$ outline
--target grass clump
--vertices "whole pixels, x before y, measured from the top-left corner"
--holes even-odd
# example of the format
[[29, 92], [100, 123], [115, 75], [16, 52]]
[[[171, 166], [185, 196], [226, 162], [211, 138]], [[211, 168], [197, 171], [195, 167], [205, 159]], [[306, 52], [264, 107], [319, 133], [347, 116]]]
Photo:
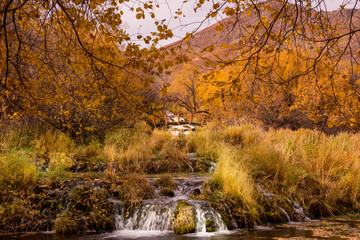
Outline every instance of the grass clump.
[[162, 188], [169, 188], [173, 190], [174, 188], [175, 190], [176, 185], [173, 180], [169, 175], [165, 175], [155, 180], [155, 183], [159, 184]]
[[224, 193], [232, 196], [242, 202], [248, 208], [250, 208], [256, 204], [255, 195], [255, 188], [254, 183], [250, 174], [247, 168], [243, 164], [242, 160], [238, 152], [227, 146], [223, 146], [221, 151], [219, 153], [218, 161], [218, 165], [216, 170], [212, 177], [212, 181], [217, 185], [221, 186]]
[[155, 195], [155, 190], [148, 180], [143, 176], [134, 173], [124, 177], [119, 194], [120, 198], [124, 201], [124, 205], [126, 210], [126, 217], [130, 216], [134, 209], [138, 204], [142, 202], [142, 200], [154, 198], [156, 194]]
[[173, 180], [170, 176], [166, 175], [167, 176], [163, 176], [155, 180], [154, 182], [160, 185], [161, 189], [161, 194], [164, 196], [170, 197], [174, 197], [175, 195], [174, 191], [176, 187], [176, 185]]
[[36, 166], [34, 161], [32, 159], [31, 155], [27, 152], [23, 150], [13, 150], [0, 156], [0, 189], [5, 190], [20, 190], [30, 188], [34, 185], [37, 180]]

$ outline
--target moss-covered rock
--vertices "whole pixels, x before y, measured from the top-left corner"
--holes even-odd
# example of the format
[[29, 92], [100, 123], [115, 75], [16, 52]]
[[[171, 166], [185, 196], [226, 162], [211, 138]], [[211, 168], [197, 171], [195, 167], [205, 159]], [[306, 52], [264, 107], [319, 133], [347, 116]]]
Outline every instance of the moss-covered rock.
[[82, 231], [79, 224], [78, 224], [77, 220], [71, 217], [63, 216], [65, 217], [61, 217], [55, 221], [55, 225], [54, 225], [56, 233], [67, 235], [71, 234], [75, 234]]
[[194, 171], [194, 172], [207, 173], [211, 165], [209, 161], [203, 158], [195, 158], [191, 163], [192, 167]]
[[109, 231], [114, 229], [114, 223], [112, 219], [103, 211], [98, 211], [96, 212], [91, 212], [90, 215], [91, 220], [90, 223], [91, 225], [88, 227], [91, 229], [95, 229], [98, 231]]
[[185, 201], [180, 201], [177, 206], [176, 209], [174, 224], [174, 232], [178, 234], [183, 234], [195, 232], [195, 209], [192, 205]]
[[94, 188], [89, 185], [77, 186], [71, 191], [68, 204], [66, 210], [62, 215], [55, 223], [55, 232], [63, 234], [74, 234], [90, 230], [99, 232], [103, 231], [112, 230], [114, 226], [113, 220], [110, 218], [113, 209], [112, 205], [108, 200], [108, 191]]
[[215, 224], [213, 220], [209, 219], [207, 219], [206, 222], [206, 232], [215, 232]]

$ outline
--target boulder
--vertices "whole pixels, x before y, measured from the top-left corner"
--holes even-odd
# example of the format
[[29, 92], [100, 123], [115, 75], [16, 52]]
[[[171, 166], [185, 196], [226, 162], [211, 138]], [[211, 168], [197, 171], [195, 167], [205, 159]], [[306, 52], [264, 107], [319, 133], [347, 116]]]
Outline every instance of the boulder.
[[166, 187], [162, 189], [161, 192], [162, 195], [168, 197], [174, 197], [175, 195], [173, 190], [169, 187]]
[[174, 223], [174, 232], [178, 234], [183, 234], [195, 232], [195, 210], [194, 206], [185, 201], [181, 201], [177, 204]]

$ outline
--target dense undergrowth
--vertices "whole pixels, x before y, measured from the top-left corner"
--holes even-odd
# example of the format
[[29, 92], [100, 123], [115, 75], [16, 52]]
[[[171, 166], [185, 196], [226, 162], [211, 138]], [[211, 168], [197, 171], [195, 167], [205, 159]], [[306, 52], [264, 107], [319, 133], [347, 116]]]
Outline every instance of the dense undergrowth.
[[[216, 171], [208, 182], [204, 183], [203, 192], [195, 198], [209, 200], [212, 206], [219, 210], [229, 226], [251, 227], [251, 223], [282, 222], [286, 221], [283, 211], [289, 209], [292, 201], [300, 203], [311, 217], [317, 218], [343, 214], [360, 213], [360, 184], [358, 176], [360, 169], [360, 134], [341, 133], [337, 135], [328, 135], [312, 130], [265, 130], [249, 124], [223, 128], [200, 128], [188, 135], [172, 136], [170, 132], [151, 128], [144, 123], [138, 123], [132, 128], [119, 128], [107, 133], [103, 140], [91, 139], [81, 145], [62, 132], [41, 126], [10, 126], [2, 131], [0, 138], [0, 231], [30, 231], [47, 230], [49, 226], [65, 233], [90, 230], [107, 230], [113, 227], [109, 211], [91, 207], [95, 204], [106, 207], [109, 203], [103, 199], [111, 197], [123, 200], [129, 216], [136, 205], [143, 199], [155, 197], [152, 188], [142, 174], [190, 173], [191, 169], [199, 173], [206, 173], [207, 168], [206, 161], [200, 161], [190, 166], [188, 152], [196, 152], [199, 159], [210, 160], [218, 163]], [[101, 191], [88, 188], [86, 184], [77, 190], [80, 196], [75, 196], [71, 187], [78, 181], [101, 182]], [[73, 199], [83, 195], [92, 195], [88, 203], [80, 206]], [[68, 189], [69, 193], [65, 197], [63, 192], [53, 193], [49, 189]], [[269, 193], [271, 198], [263, 197]], [[68, 227], [70, 232], [62, 231]], [[80, 230], [75, 226], [82, 226]]]

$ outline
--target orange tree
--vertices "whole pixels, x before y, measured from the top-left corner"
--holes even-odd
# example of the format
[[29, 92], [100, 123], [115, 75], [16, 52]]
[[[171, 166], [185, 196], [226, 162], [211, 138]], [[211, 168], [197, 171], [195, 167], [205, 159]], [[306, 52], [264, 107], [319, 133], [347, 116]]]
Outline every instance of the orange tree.
[[[1, 54], [0, 61], [2, 68], [0, 72], [1, 81], [0, 86], [0, 103], [2, 110], [2, 119], [10, 119], [28, 115], [47, 122], [64, 131], [70, 132], [72, 136], [85, 135], [92, 133], [98, 133], [112, 125], [133, 117], [139, 113], [150, 104], [145, 98], [153, 89], [154, 75], [158, 75], [164, 69], [160, 63], [164, 55], [152, 45], [148, 48], [142, 48], [138, 45], [131, 43], [129, 35], [122, 27], [122, 12], [118, 6], [129, 1], [74, 1], [60, 0], [56, 1], [28, 0], [20, 1], [8, 0], [0, 3], [0, 50]], [[154, 42], [172, 36], [172, 32], [165, 27], [162, 23], [158, 23], [159, 30], [153, 33]], [[155, 6], [144, 3], [138, 8], [129, 10], [136, 12], [136, 18], [144, 18], [144, 10], [152, 13]], [[144, 42], [149, 42], [149, 38], [145, 38]]]
[[[57, 0], [53, 1], [35, 0], [5, 0], [0, 3], [0, 63], [2, 67], [0, 74], [0, 102], [3, 116], [14, 117], [24, 115], [31, 115], [41, 120], [49, 122], [65, 131], [69, 131], [75, 136], [94, 129], [95, 122], [98, 130], [142, 111], [145, 103], [148, 112], [153, 112], [152, 103], [142, 97], [151, 95], [152, 83], [155, 77], [166, 71], [173, 64], [164, 57], [172, 51], [163, 51], [155, 47], [159, 41], [174, 36], [165, 21], [154, 21], [155, 29], [149, 36], [137, 35], [150, 47], [144, 48], [131, 42], [130, 36], [125, 30], [122, 24], [124, 17], [123, 7], [127, 7], [138, 19], [155, 18], [155, 9], [159, 7], [158, 1], [106, 0]], [[302, 58], [307, 58], [307, 66], [285, 82], [299, 81], [302, 76], [319, 74], [322, 70], [321, 62], [327, 61], [328, 67], [332, 72], [329, 77], [334, 90], [336, 73], [340, 66], [340, 62], [347, 61], [352, 65], [357, 64], [359, 60], [358, 52], [359, 12], [356, 5], [341, 5], [337, 12], [327, 12], [325, 0], [307, 0], [301, 1], [279, 0], [266, 1], [248, 0], [220, 0], [212, 2], [212, 8], [204, 20], [218, 17], [220, 13], [230, 18], [219, 22], [215, 28], [219, 34], [214, 33], [205, 44], [198, 42], [200, 38], [194, 36], [197, 29], [186, 35], [183, 42], [177, 45], [180, 50], [174, 52], [182, 54], [186, 50], [217, 70], [233, 64], [237, 67], [236, 75], [232, 76], [228, 89], [223, 88], [224, 92], [230, 92], [238, 87], [247, 74], [252, 73], [258, 74], [259, 67], [263, 76], [272, 76], [281, 65], [278, 60], [291, 43], [293, 51]], [[336, 100], [337, 110], [350, 125], [357, 125], [356, 118], [350, 116], [347, 109], [355, 104], [337, 100], [336, 92], [332, 90], [332, 98]], [[194, 11], [199, 10], [208, 0], [194, 0]], [[346, 71], [345, 79], [356, 79], [355, 71]], [[270, 86], [277, 83], [278, 77], [266, 78]], [[257, 87], [262, 77], [255, 77], [252, 86]], [[180, 8], [174, 13], [176, 18], [183, 14]], [[182, 62], [185, 57], [175, 57], [175, 62]], [[304, 48], [312, 54], [301, 55]], [[352, 96], [358, 94], [354, 83]], [[184, 42], [189, 44], [191, 48], [186, 47]]]

